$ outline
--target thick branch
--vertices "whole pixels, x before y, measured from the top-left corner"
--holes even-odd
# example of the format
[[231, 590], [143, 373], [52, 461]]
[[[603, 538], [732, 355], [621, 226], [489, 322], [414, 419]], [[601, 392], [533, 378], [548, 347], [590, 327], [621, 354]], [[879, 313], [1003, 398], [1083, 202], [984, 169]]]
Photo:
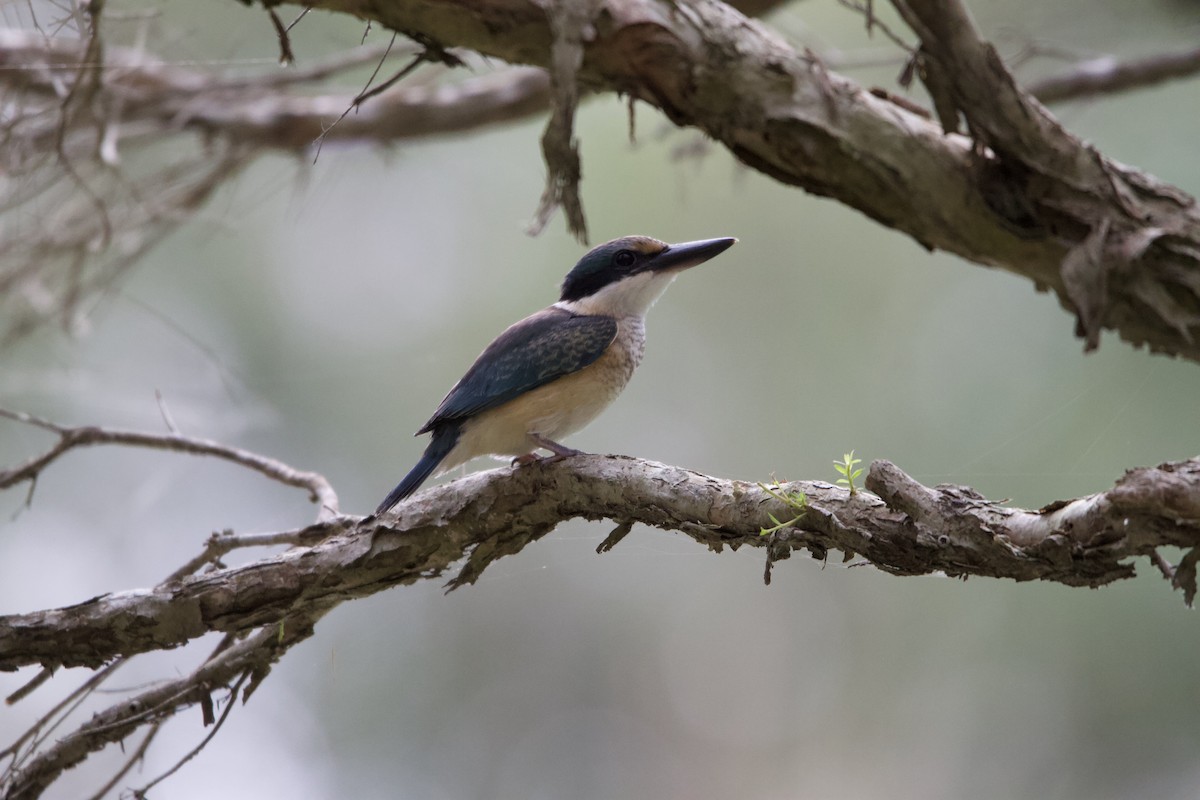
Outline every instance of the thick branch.
[[[950, 124], [960, 111], [972, 135], [995, 156], [981, 163], [981, 185], [993, 191], [992, 206], [1028, 236], [1058, 242], [1068, 248], [1054, 264], [1057, 275], [1046, 281], [1077, 316], [1077, 331], [1090, 350], [1098, 346], [1102, 329], [1114, 328], [1129, 340], [1196, 359], [1200, 321], [1200, 220], [1194, 199], [1142, 173], [1109, 160], [1065, 129], [1030, 93], [1019, 86], [995, 50], [982, 36], [960, 0], [894, 0], [894, 4], [922, 41], [928, 87], [952, 109]], [[1182, 348], [1159, 346], [1166, 339], [1175, 339]]]
[[873, 463], [867, 484], [879, 497], [861, 491], [855, 496], [822, 482], [784, 484], [780, 491], [806, 493], [808, 509], [791, 528], [765, 537], [759, 534], [775, 518], [790, 519], [796, 513], [758, 484], [723, 480], [675, 467], [618, 456], [580, 456], [555, 464], [484, 472], [423, 492], [392, 515], [379, 519], [340, 518], [311, 533], [325, 540], [243, 566], [188, 576], [156, 588], [107, 595], [65, 608], [0, 618], [0, 669], [11, 670], [30, 665], [98, 666], [114, 658], [177, 646], [211, 631], [237, 633], [272, 625], [289, 615], [326, 610], [343, 601], [445, 574], [461, 561], [450, 587], [473, 582], [493, 559], [516, 553], [570, 518], [630, 521], [677, 531], [718, 552], [725, 547], [762, 546], [772, 562], [804, 548], [822, 559], [831, 548], [859, 556], [881, 569], [899, 575], [946, 573], [1097, 586], [1134, 575], [1129, 559], [1165, 546], [1200, 546], [1200, 459], [1128, 472], [1107, 492], [1034, 510], [1008, 509], [962, 487], [924, 488], [885, 461]]
[[[1200, 216], [1191, 197], [1138, 171], [1108, 161], [1071, 135], [1011, 79], [991, 47], [958, 48], [958, 43], [978, 40], [960, 5], [931, 2], [901, 4], [925, 45], [928, 64], [949, 66], [952, 94], [980, 142], [944, 133], [924, 116], [826, 70], [815, 58], [797, 52], [764, 27], [716, 0], [609, 0], [599, 3], [578, 75], [588, 89], [622, 92], [655, 105], [677, 123], [701, 128], [749, 165], [782, 182], [837, 199], [933, 248], [1029, 277], [1038, 287], [1049, 287], [1078, 318], [1080, 334], [1094, 347], [1101, 329], [1114, 328], [1125, 340], [1200, 361]], [[318, 7], [358, 15], [447, 47], [460, 46], [516, 63], [549, 66], [553, 36], [543, 6], [533, 0], [410, 0], [384, 4], [354, 0], [320, 0]], [[985, 102], [995, 104], [989, 114], [974, 110]], [[1103, 241], [1087, 237], [1104, 230]]]
[[[727, 145], [742, 161], [783, 182], [837, 199], [927, 245], [1026, 276], [1039, 287], [1052, 289], [1077, 318], [1079, 332], [1093, 348], [1104, 328], [1157, 350], [1200, 360], [1200, 216], [1191, 197], [1133, 169], [1111, 162], [1070, 134], [1012, 79], [992, 47], [981, 39], [961, 4], [944, 0], [896, 2], [923, 41], [920, 59], [942, 116], [953, 128], [961, 112], [975, 141], [944, 134], [910, 102], [871, 92], [825, 69], [813, 55], [798, 53], [763, 27], [716, 0], [606, 0], [597, 4], [586, 33], [578, 75], [584, 90], [621, 92], [656, 105], [680, 125], [695, 125]], [[317, 97], [279, 96], [279, 80], [210, 81], [109, 47], [110, 70], [97, 90], [108, 92], [121, 117], [104, 123], [110, 132], [135, 119], [194, 127], [251, 145], [300, 148], [312, 141], [326, 123], [348, 107], [349, 95]], [[466, 47], [516, 63], [551, 66], [553, 28], [541, 4], [530, 0], [409, 0], [381, 5], [354, 0], [324, 0], [320, 6], [375, 20], [436, 47]], [[490, 76], [432, 90], [397, 87], [342, 121], [326, 137], [381, 139], [453, 131], [532, 113], [549, 103], [548, 78], [541, 70]], [[57, 87], [51, 54], [34, 52], [5, 34], [6, 58], [34, 68], [11, 71], [42, 91]], [[1163, 68], [1156, 74], [1188, 70], [1186, 55]], [[749, 12], [771, 5], [740, 3]], [[126, 124], [126, 137], [137, 134], [137, 125]]]
[[[189, 127], [269, 148], [288, 150], [307, 147], [321, 137], [328, 141], [386, 142], [470, 131], [501, 123], [521, 121], [546, 112], [550, 108], [551, 78], [543, 69], [519, 67], [434, 87], [401, 85], [374, 98], [372, 102], [355, 106], [353, 92], [311, 94], [311, 85], [346, 69], [377, 61], [384, 53], [383, 47], [358, 48], [324, 63], [246, 77], [219, 77], [197, 70], [174, 66], [143, 52], [109, 46], [106, 54], [111, 70], [104, 86], [122, 101], [122, 122], [155, 122], [171, 129]], [[1125, 60], [1109, 57], [1095, 58], [1029, 84], [1028, 91], [1043, 102], [1050, 103], [1134, 90], [1200, 74], [1200, 49]], [[86, 41], [64, 37], [48, 38], [34, 31], [0, 29], [0, 80], [18, 89], [57, 98], [63, 66], [80, 63], [87, 51]], [[748, 1], [730, 4], [748, 15], [759, 13]], [[330, 124], [353, 106], [356, 112], [330, 128]], [[779, 3], [771, 1], [763, 11]]]

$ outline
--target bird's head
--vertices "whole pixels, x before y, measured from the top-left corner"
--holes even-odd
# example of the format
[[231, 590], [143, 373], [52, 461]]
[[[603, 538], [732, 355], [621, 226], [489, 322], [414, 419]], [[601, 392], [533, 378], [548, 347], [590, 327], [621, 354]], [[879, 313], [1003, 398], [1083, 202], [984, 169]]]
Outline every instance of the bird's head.
[[627, 236], [599, 245], [583, 256], [563, 281], [559, 305], [583, 314], [642, 315], [681, 271], [709, 260], [732, 246], [738, 240], [734, 238], [719, 238], [674, 244], [668, 244], [647, 236]]

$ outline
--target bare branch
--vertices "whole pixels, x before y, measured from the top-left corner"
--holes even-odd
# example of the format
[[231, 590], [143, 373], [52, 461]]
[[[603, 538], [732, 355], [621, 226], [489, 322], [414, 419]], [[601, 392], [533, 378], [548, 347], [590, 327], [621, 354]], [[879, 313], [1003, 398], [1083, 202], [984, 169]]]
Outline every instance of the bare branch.
[[[923, 42], [919, 59], [948, 128], [962, 113], [974, 141], [939, 134], [920, 109], [884, 91], [869, 93], [716, 0], [597, 0], [576, 77], [587, 90], [617, 92], [655, 105], [680, 125], [695, 125], [751, 166], [780, 181], [837, 199], [922, 243], [1026, 276], [1040, 288], [1050, 288], [1077, 317], [1080, 335], [1093, 347], [1102, 329], [1114, 329], [1129, 342], [1200, 360], [1200, 216], [1192, 197], [1143, 173], [1110, 161], [1066, 131], [1030, 94], [1016, 84], [991, 46], [982, 41], [960, 3], [898, 0], [897, 6]], [[143, 133], [167, 126], [204, 131], [232, 149], [223, 172], [203, 178], [191, 196], [202, 202], [214, 184], [237, 169], [261, 147], [304, 149], [348, 106], [349, 94], [306, 98], [266, 89], [268, 79], [205, 83], [203, 73], [181, 74], [142, 55], [127, 68], [107, 72], [99, 88], [118, 99], [125, 146], [137, 141], [135, 119], [144, 121]], [[516, 63], [553, 67], [556, 36], [543, 7], [533, 0], [412, 0], [380, 6], [325, 0], [317, 7], [354, 13], [414, 37], [425, 48], [463, 47]], [[434, 89], [394, 87], [333, 129], [340, 138], [368, 141], [468, 129], [545, 110], [552, 94], [545, 72], [524, 70]], [[0, 253], [0, 261], [28, 266], [6, 280], [19, 288], [29, 308], [13, 316], [25, 331], [50, 308], [93, 291], [83, 250], [73, 244], [75, 260], [49, 293], [42, 286], [40, 253]], [[75, 245], [99, 237], [94, 213], [84, 215], [75, 196], [76, 219], [52, 228]], [[0, 71], [0, 81], [18, 74], [31, 86], [54, 86], [42, 70]], [[1062, 267], [1071, 253], [1094, 274], [1067, 281]], [[1106, 219], [1110, 219], [1107, 235], [1086, 245], [1097, 260], [1078, 250]], [[51, 134], [53, 127], [32, 125], [29, 142]], [[107, 48], [105, 64], [123, 64], [121, 50]], [[163, 211], [147, 219], [180, 218]]]
[[320, 614], [314, 605], [307, 614], [282, 615], [277, 623], [239, 641], [230, 641], [190, 675], [160, 684], [93, 716], [76, 731], [61, 739], [21, 768], [7, 770], [0, 778], [0, 791], [11, 800], [27, 800], [38, 797], [59, 775], [110, 743], [120, 742], [144, 725], [157, 726], [164, 720], [197, 703], [209, 702], [211, 691], [234, 682], [240, 686], [244, 676], [249, 676], [250, 682], [243, 697], [248, 696], [269, 671], [273, 663], [294, 645], [309, 637]]
[[112, 778], [92, 795], [91, 800], [102, 800], [133, 767], [141, 761], [162, 726], [161, 722], [151, 725], [146, 734], [122, 767], [114, 774]]
[[287, 545], [297, 546], [315, 544], [329, 534], [329, 530], [323, 526], [311, 526], [307, 528], [289, 531], [238, 535], [230, 531], [212, 534], [206, 542], [203, 551], [171, 574], [160, 585], [172, 584], [209, 563], [221, 568], [220, 557], [239, 548], [264, 547]]
[[625, 457], [581, 456], [556, 464], [483, 472], [425, 492], [400, 508], [398, 516], [325, 522], [294, 535], [316, 543], [241, 566], [185, 576], [156, 588], [129, 591], [54, 610], [0, 618], [0, 671], [31, 665], [98, 666], [111, 658], [177, 646], [212, 631], [234, 634], [276, 624], [289, 614], [320, 610], [394, 586], [442, 576], [462, 561], [449, 587], [472, 583], [494, 559], [518, 552], [569, 518], [628, 520], [679, 532], [716, 551], [744, 546], [769, 547], [774, 561], [802, 548], [823, 559], [830, 548], [860, 556], [880, 569], [900, 576], [938, 572], [1096, 586], [1133, 575], [1130, 558], [1150, 555], [1157, 546], [1200, 546], [1200, 459], [1128, 472], [1107, 492], [1032, 510], [1006, 508], [960, 486], [922, 487], [888, 462], [873, 463], [866, 486], [879, 495], [856, 494], [819, 482], [796, 482], [782, 488], [807, 494], [807, 510], [789, 529], [765, 538], [759, 532], [790, 511], [776, 496], [754, 484], [721, 480], [686, 470]]
[[[1066, 130], [1038, 101], [1018, 86], [992, 47], [983, 41], [960, 3], [932, 0], [897, 0], [896, 5], [922, 41], [923, 75], [943, 78], [941, 119], [965, 118], [971, 138], [951, 134], [885, 93], [878, 96], [795, 50], [770, 31], [717, 0], [599, 0], [594, 36], [587, 42], [577, 78], [592, 91], [616, 92], [654, 105], [680, 126], [694, 126], [725, 145], [739, 160], [775, 179], [842, 202], [927, 246], [1026, 276], [1039, 288], [1052, 290], [1077, 319], [1079, 334], [1092, 346], [1099, 330], [1112, 329], [1129, 342], [1200, 361], [1200, 212], [1191, 196], [1146, 174], [1107, 159]], [[317, 7], [366, 15], [386, 26], [509, 61], [549, 67], [553, 60], [554, 29], [542, 5], [532, 0], [413, 0], [369, 6], [347, 0], [319, 0]], [[1111, 222], [1096, 269], [1119, 279], [1066, 282], [1061, 271], [1065, 258], [1107, 219]], [[1080, 296], [1080, 286], [1105, 288], [1101, 297]]]
[[[211, 741], [220, 730], [234, 707], [241, 688], [249, 676], [249, 672], [243, 672], [229, 690], [229, 695], [224, 709], [220, 717], [213, 723], [205, 723], [211, 724], [212, 728], [195, 747], [182, 757], [170, 768], [143, 786], [133, 792], [134, 796], [138, 798], [144, 798], [149, 790], [174, 774], [185, 764], [201, 752]], [[151, 728], [151, 734], [158, 728]]]
[[50, 667], [43, 667], [36, 675], [25, 684], [7, 696], [5, 700], [6, 705], [13, 705], [26, 697], [47, 681], [54, 673], [54, 669]]
[[[188, 219], [210, 194], [267, 148], [299, 151], [309, 147], [356, 99], [351, 92], [313, 96], [305, 91], [308, 84], [381, 55], [377, 47], [281, 75], [223, 77], [167, 64], [134, 50], [106, 47], [101, 65], [94, 39], [47, 38], [30, 31], [0, 30], [0, 87], [9, 89], [14, 119], [6, 124], [0, 169], [7, 174], [0, 209], [13, 212], [0, 228], [0, 345], [18, 339], [46, 319], [59, 319], [67, 329], [77, 328], [89, 300], [117, 281], [134, 261], [180, 222]], [[539, 71], [523, 70], [510, 75], [488, 76], [437, 90], [396, 88], [374, 99], [363, 111], [328, 133], [326, 139], [383, 142], [479, 127], [545, 109], [549, 82]], [[87, 79], [88, 102], [72, 101], [70, 108], [105, 109], [105, 115], [81, 112], [66, 117], [60, 109], [64, 81]], [[173, 136], [181, 138], [179, 153], [166, 168], [153, 156], [139, 161], [140, 150]], [[35, 202], [52, 213], [21, 214], [19, 209]], [[19, 225], [20, 235], [3, 235], [12, 226]], [[105, 141], [104, 159], [95, 142]], [[120, 171], [111, 165], [121, 153]]]
[[0, 417], [36, 426], [58, 434], [59, 442], [40, 456], [36, 456], [16, 467], [0, 471], [0, 490], [23, 482], [35, 480], [42, 470], [62, 455], [76, 448], [97, 445], [121, 445], [217, 457], [248, 468], [282, 484], [307, 490], [312, 502], [319, 504], [318, 519], [330, 519], [338, 515], [338, 497], [326, 479], [318, 473], [297, 470], [279, 461], [261, 455], [208, 440], [172, 434], [157, 434], [109, 429], [95, 426], [66, 427], [26, 414], [0, 408]]
[[[965, 6], [958, 0], [893, 0], [893, 4], [921, 39], [927, 86], [950, 107], [938, 111], [945, 125], [961, 112], [978, 147], [976, 168], [990, 207], [1025, 237], [1064, 244], [1067, 250], [1055, 258], [1055, 274], [1044, 282], [1055, 287], [1063, 304], [1076, 314], [1076, 331], [1089, 351], [1098, 346], [1101, 330], [1113, 327], [1129, 340], [1197, 359], [1200, 302], [1200, 216], [1194, 199], [1141, 173], [1111, 161], [1065, 129], [1009, 72], [994, 47], [982, 38]], [[1164, 338], [1174, 338], [1182, 347], [1159, 347]]]
[[[202, 553], [156, 587], [105, 595], [64, 608], [0, 617], [0, 671], [42, 666], [33, 684], [57, 667], [98, 667], [102, 669], [1, 753], [12, 761], [0, 776], [0, 793], [13, 798], [35, 798], [63, 772], [99, 750], [148, 727], [143, 749], [163, 722], [188, 707], [200, 704], [206, 724], [215, 724], [213, 692], [231, 686], [223, 721], [243, 684], [245, 701], [286, 651], [312, 634], [316, 622], [339, 604], [396, 586], [451, 574], [450, 589], [474, 582], [494, 560], [518, 552], [570, 518], [609, 519], [618, 523], [598, 549], [607, 552], [639, 523], [679, 532], [714, 551], [744, 546], [764, 548], [766, 581], [774, 565], [801, 550], [823, 560], [834, 549], [896, 575], [938, 573], [1052, 581], [1079, 586], [1097, 586], [1134, 575], [1133, 558], [1148, 556], [1190, 603], [1196, 592], [1196, 565], [1200, 558], [1200, 458], [1126, 472], [1109, 491], [1028, 511], [991, 503], [968, 487], [924, 487], [884, 460], [872, 463], [865, 489], [854, 494], [822, 482], [796, 482], [774, 487], [715, 478], [679, 468], [618, 456], [576, 456], [561, 462], [495, 470], [427, 490], [385, 517], [331, 518], [300, 530], [248, 535], [213, 535]], [[106, 709], [51, 744], [50, 736], [92, 691], [133, 655], [181, 646], [212, 632], [225, 634], [215, 651], [191, 675], [154, 685]], [[60, 435], [59, 447], [6, 475], [11, 483], [38, 472], [69, 447], [100, 443], [151, 447], [220, 457], [281, 479], [295, 472], [268, 458], [185, 437], [66, 427], [27, 415], [0, 413]], [[292, 549], [236, 567], [221, 566], [219, 556], [235, 548], [288, 544]], [[1166, 565], [1157, 552], [1163, 545], [1190, 549], [1176, 569]], [[178, 763], [184, 763], [210, 740], [215, 730]], [[799, 515], [792, 497], [806, 496]], [[140, 757], [140, 750], [125, 765], [117, 779]], [[216, 568], [195, 575], [206, 562]]]
[[[493, 560], [521, 550], [568, 518], [611, 519], [618, 524], [598, 549], [610, 550], [639, 523], [679, 532], [712, 549], [763, 547], [766, 572], [799, 549], [823, 559], [834, 548], [899, 576], [935, 572], [1096, 586], [1133, 575], [1133, 559], [1145, 556], [1192, 602], [1200, 553], [1200, 459], [1129, 472], [1108, 491], [1031, 510], [1006, 508], [965, 487], [921, 485], [887, 462], [873, 463], [866, 487], [855, 496], [818, 481], [787, 485], [808, 497], [808, 507], [789, 526], [770, 523], [792, 516], [777, 495], [752, 485], [622, 457], [576, 457], [561, 463], [482, 473], [423, 493], [385, 519], [338, 517], [336, 494], [324, 477], [203, 439], [61, 425], [2, 410], [0, 415], [40, 427], [60, 439], [45, 453], [0, 474], [0, 489], [36, 480], [41, 471], [74, 447], [114, 444], [216, 456], [304, 489], [321, 505], [317, 525], [277, 533], [212, 535], [200, 553], [154, 588], [107, 595], [69, 607], [0, 618], [0, 669], [42, 667], [12, 701], [36, 688], [60, 665], [103, 669], [4, 752], [13, 762], [0, 778], [5, 796], [35, 797], [66, 768], [146, 727], [143, 749], [165, 719], [197, 703], [211, 725], [216, 691], [246, 698], [286, 650], [309, 635], [322, 615], [340, 603], [394, 586], [451, 574], [450, 588], [474, 582]], [[471, 129], [557, 106], [546, 140], [568, 155], [565, 175], [577, 204], [578, 158], [570, 122], [579, 91], [612, 91], [654, 104], [678, 124], [697, 126], [748, 164], [779, 180], [837, 198], [927, 245], [1018, 272], [1055, 291], [1079, 320], [1080, 335], [1093, 347], [1102, 328], [1114, 328], [1131, 341], [1200, 360], [1200, 220], [1193, 199], [1151, 177], [1110, 161], [1066, 131], [1013, 77], [957, 1], [895, 0], [922, 43], [920, 62], [948, 131], [965, 121], [969, 137], [945, 134], [921, 110], [831, 73], [811, 53], [798, 53], [762, 26], [711, 0], [596, 0], [574, 19], [557, 19], [535, 0], [407, 0], [375, 6], [328, 0], [321, 6], [351, 12], [410, 34], [430, 53], [461, 45], [513, 62], [537, 65], [445, 87], [392, 87], [336, 128], [337, 136], [370, 141]], [[45, 39], [25, 71], [0, 72], [0, 78], [46, 113], [22, 119], [20, 145], [6, 154], [28, 179], [9, 201], [83, 194], [70, 213], [46, 221], [68, 255], [66, 268], [49, 279], [38, 255], [13, 239], [0, 246], [0, 290], [72, 314], [97, 285], [86, 244], [122, 243], [122, 265], [155, 240], [147, 234], [122, 242], [131, 225], [168, 224], [266, 147], [302, 150], [353, 100], [353, 95], [298, 96], [299, 74], [218, 80], [102, 45], [94, 29], [91, 38], [66, 44], [76, 54], [65, 76]], [[113, 706], [54, 744], [49, 736], [82, 699], [130, 655], [183, 645], [210, 632], [225, 632], [221, 646], [194, 672]], [[169, 198], [135, 191], [130, 212], [95, 214], [94, 200], [119, 152], [164, 131], [201, 131], [213, 145], [196, 171], [154, 172], [150, 179], [183, 191]], [[230, 569], [220, 559], [235, 548], [290, 544], [294, 549]], [[1189, 549], [1177, 567], [1157, 553], [1163, 545]], [[0, 31], [0, 68], [11, 55], [8, 31]]]
[[[1082, 177], [1099, 180], [1101, 166], [1095, 156], [1082, 151], [1079, 141], [1065, 130], [1034, 98], [1021, 89], [992, 46], [982, 38], [965, 6], [958, 0], [895, 0], [893, 4], [921, 39], [924, 53], [937, 64], [940, 74], [944, 75], [955, 106], [963, 114], [974, 137], [1000, 154], [1001, 159], [1011, 158], [1045, 174], [1076, 174], [1083, 170], [1092, 170]], [[1086, 164], [1073, 163], [1082, 156]]]
[[859, 0], [837, 0], [840, 4], [860, 14], [864, 17], [868, 34], [872, 34], [876, 28], [900, 50], [910, 56], [914, 53], [914, 48], [880, 19], [874, 14], [874, 0], [866, 0], [866, 2], [859, 2]]
[[1026, 89], [1043, 103], [1051, 103], [1141, 89], [1171, 80], [1194, 77], [1200, 72], [1200, 47], [1182, 52], [1161, 54], [1138, 59], [1124, 60], [1108, 57], [1088, 60], [1063, 73], [1028, 83]]
[[0, 753], [0, 758], [7, 757], [11, 759], [10, 764], [0, 776], [0, 788], [4, 787], [13, 773], [35, 754], [37, 749], [86, 697], [94, 691], [116, 671], [127, 662], [127, 659], [117, 659], [92, 675], [78, 687], [61, 700]]
[[294, 64], [296, 59], [292, 48], [289, 34], [290, 26], [285, 26], [272, 6], [265, 6], [270, 20], [276, 32], [280, 48], [280, 64], [287, 66]]

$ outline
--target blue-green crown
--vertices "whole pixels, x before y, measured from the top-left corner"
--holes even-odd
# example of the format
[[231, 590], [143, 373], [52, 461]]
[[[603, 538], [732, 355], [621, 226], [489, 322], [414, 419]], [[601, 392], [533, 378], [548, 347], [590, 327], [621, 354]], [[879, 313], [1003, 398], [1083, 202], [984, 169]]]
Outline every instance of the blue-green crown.
[[668, 247], [664, 242], [645, 236], [630, 236], [613, 240], [595, 247], [584, 256], [567, 275], [562, 284], [560, 301], [574, 301], [593, 295], [605, 286], [644, 269], [650, 260]]

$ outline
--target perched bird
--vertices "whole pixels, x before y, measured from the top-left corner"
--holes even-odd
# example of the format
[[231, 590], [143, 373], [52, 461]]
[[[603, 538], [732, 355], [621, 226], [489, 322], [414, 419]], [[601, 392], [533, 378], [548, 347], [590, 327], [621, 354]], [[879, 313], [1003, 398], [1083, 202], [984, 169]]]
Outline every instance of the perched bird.
[[738, 240], [719, 238], [671, 245], [646, 236], [630, 236], [607, 242], [589, 251], [564, 278], [559, 301], [508, 327], [481, 354], [416, 434], [433, 434], [423, 456], [379, 506], [375, 514], [386, 512], [412, 493], [435, 471], [444, 472], [481, 455], [517, 456], [513, 463], [524, 464], [539, 460], [536, 449], [550, 450], [553, 460], [581, 453], [558, 442], [593, 421], [621, 392], [644, 355], [644, 314], [680, 272], [717, 256]]

